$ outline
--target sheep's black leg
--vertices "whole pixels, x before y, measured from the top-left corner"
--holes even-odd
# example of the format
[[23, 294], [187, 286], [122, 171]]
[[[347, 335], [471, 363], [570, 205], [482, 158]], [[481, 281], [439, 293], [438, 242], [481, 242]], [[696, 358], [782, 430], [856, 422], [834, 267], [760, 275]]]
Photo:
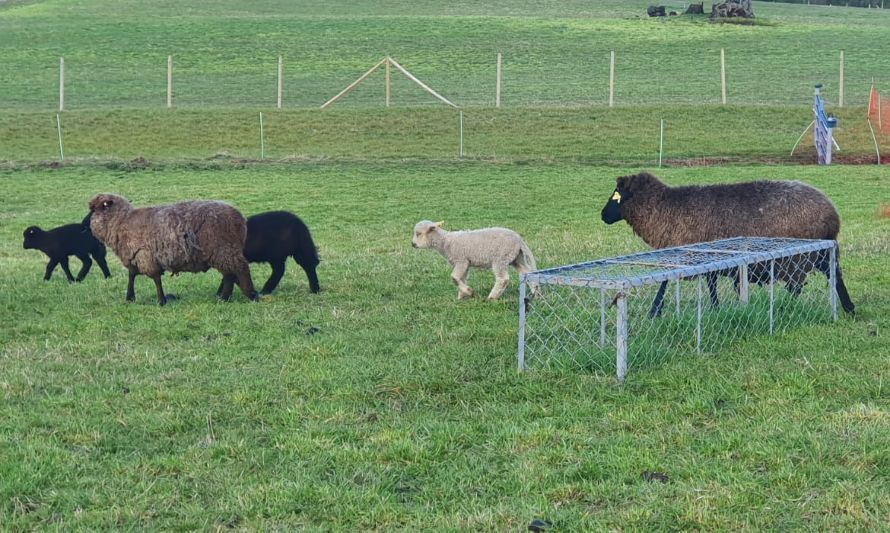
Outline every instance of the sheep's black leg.
[[851, 300], [844, 282], [839, 264], [836, 267], [835, 279], [836, 277], [836, 290], [844, 311], [851, 315], [855, 315], [855, 306]]
[[51, 280], [52, 273], [58, 264], [58, 261], [55, 259], [51, 259], [47, 264], [44, 277], [45, 282]]
[[78, 253], [77, 257], [82, 261], [83, 265], [80, 271], [77, 276], [75, 281], [79, 282], [83, 281], [90, 270], [92, 265], [92, 261], [87, 253], [83, 253], [82, 255]]
[[297, 260], [295, 255], [294, 259], [301, 267], [305, 272], [307, 276], [310, 287], [311, 293], [320, 293], [320, 287], [316, 271], [317, 264], [307, 263], [301, 263]]
[[804, 286], [804, 282], [796, 279], [792, 279], [787, 281], [786, 286], [787, 291], [794, 297], [798, 297], [802, 291]]
[[131, 302], [135, 301], [135, 294], [134, 285], [135, 279], [138, 273], [134, 267], [128, 267], [128, 276], [129, 274], [126, 296], [126, 301]]
[[64, 272], [69, 283], [74, 282], [75, 280], [70, 271], [69, 265], [69, 261], [67, 256], [59, 261], [60, 264]]
[[254, 287], [252, 281], [249, 270], [245, 263], [245, 268], [237, 274], [237, 279], [239, 287], [243, 294], [249, 299], [253, 301], [259, 300], [259, 296]]
[[[844, 282], [841, 271], [839, 259], [839, 250], [836, 254], [836, 263], [835, 274], [836, 292], [841, 303], [843, 310], [850, 315], [855, 315], [855, 306], [851, 300]], [[826, 277], [830, 279], [830, 262], [826, 256], [817, 265], [818, 270], [822, 272]]]
[[216, 295], [218, 298], [221, 297], [224, 288], [225, 282], [225, 276], [224, 274], [219, 286], [216, 292]]
[[164, 293], [161, 280], [162, 274], [158, 274], [152, 277], [156, 287], [158, 302], [159, 306], [164, 306], [167, 302], [167, 298]]
[[105, 253], [92, 252], [92, 255], [96, 262], [99, 266], [105, 278], [110, 278], [111, 276], [107, 263], [105, 259]]
[[272, 293], [280, 282], [285, 272], [286, 266], [286, 258], [282, 258], [273, 261], [270, 263], [272, 268], [272, 273], [262, 289], [261, 294], [268, 294]]
[[309, 282], [311, 293], [320, 293], [320, 287], [315, 266], [308, 266], [304, 269], [305, 271]]
[[660, 316], [663, 304], [663, 301], [667, 285], [667, 281], [663, 281], [660, 285], [654, 300], [651, 306], [649, 313], [649, 317], [652, 318]]
[[718, 307], [719, 303], [717, 291], [717, 287], [718, 273], [713, 272], [706, 274], [709, 294], [712, 307]]
[[225, 301], [230, 301], [232, 298], [232, 294], [236, 277], [231, 274], [224, 274], [219, 293], [218, 292], [219, 298]]

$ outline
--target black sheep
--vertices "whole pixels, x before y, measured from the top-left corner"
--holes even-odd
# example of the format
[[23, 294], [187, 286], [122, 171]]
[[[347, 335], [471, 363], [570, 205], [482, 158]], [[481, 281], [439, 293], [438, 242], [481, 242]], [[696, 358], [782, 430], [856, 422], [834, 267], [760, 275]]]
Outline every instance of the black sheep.
[[269, 294], [274, 291], [284, 274], [287, 258], [291, 257], [305, 270], [309, 283], [311, 292], [318, 293], [320, 289], [316, 271], [319, 260], [316, 248], [308, 228], [302, 220], [292, 213], [285, 211], [272, 211], [251, 216], [247, 220], [247, 236], [244, 252], [246, 258], [250, 263], [267, 262], [272, 265], [272, 274], [261, 290], [261, 294]]
[[[92, 265], [91, 255], [95, 259], [106, 278], [111, 276], [105, 259], [106, 249], [104, 245], [94, 237], [90, 231], [83, 231], [81, 224], [69, 224], [46, 231], [37, 226], [30, 226], [24, 232], [23, 249], [38, 249], [47, 255], [49, 259], [43, 280], [50, 280], [52, 273], [57, 265], [61, 266], [69, 282], [80, 282], [86, 277]], [[75, 279], [70, 272], [68, 258], [72, 255], [77, 256], [83, 263], [82, 269]]]

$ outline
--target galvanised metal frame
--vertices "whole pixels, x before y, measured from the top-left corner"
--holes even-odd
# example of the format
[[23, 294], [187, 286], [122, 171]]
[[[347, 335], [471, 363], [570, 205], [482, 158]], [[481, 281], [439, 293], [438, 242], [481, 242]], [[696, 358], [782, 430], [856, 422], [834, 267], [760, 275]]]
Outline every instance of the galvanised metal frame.
[[[627, 291], [632, 288], [698, 277], [697, 283], [696, 340], [697, 352], [701, 352], [702, 296], [702, 278], [704, 274], [725, 272], [729, 269], [738, 269], [739, 297], [742, 302], [748, 302], [748, 265], [769, 263], [769, 333], [773, 334], [776, 271], [775, 264], [776, 260], [814, 252], [828, 251], [829, 258], [828, 293], [832, 320], [837, 320], [837, 305], [835, 272], [837, 243], [833, 240], [822, 240], [754, 237], [737, 237], [727, 239], [649, 251], [536, 271], [521, 276], [519, 313], [518, 366], [520, 371], [526, 370], [525, 350], [526, 346], [527, 306], [534, 305], [532, 300], [527, 300], [530, 285], [566, 285], [600, 290], [600, 345], [606, 341], [606, 289], [618, 291], [616, 300], [617, 308], [616, 369], [618, 382], [623, 382], [627, 372]], [[617, 265], [639, 269], [638, 275], [627, 276], [624, 270], [613, 268]], [[677, 282], [676, 300], [678, 312], [680, 304], [680, 286]]]

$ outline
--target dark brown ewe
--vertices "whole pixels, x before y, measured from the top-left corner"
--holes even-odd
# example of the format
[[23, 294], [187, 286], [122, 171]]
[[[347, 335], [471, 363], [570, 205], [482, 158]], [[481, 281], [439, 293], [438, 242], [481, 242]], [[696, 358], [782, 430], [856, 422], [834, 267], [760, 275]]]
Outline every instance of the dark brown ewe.
[[[840, 229], [840, 218], [833, 204], [821, 191], [798, 181], [762, 181], [714, 185], [670, 187], [651, 174], [644, 172], [636, 175], [619, 177], [614, 191], [601, 212], [602, 220], [609, 225], [624, 219], [646, 243], [655, 249], [740, 236], [821, 239], [836, 240]], [[843, 308], [849, 315], [855, 312], [844, 282], [838, 260], [835, 273], [837, 293]], [[650, 312], [650, 317], [659, 315], [667, 282], [661, 284]], [[716, 274], [709, 274], [708, 282], [712, 303], [716, 304]], [[788, 273], [789, 291], [800, 292], [799, 279]], [[828, 261], [823, 261], [815, 266], [828, 277], [831, 273]], [[762, 282], [763, 272], [755, 273], [756, 281]]]
[[225, 281], [221, 297], [226, 300], [230, 299], [236, 278], [242, 293], [252, 300], [259, 299], [251, 281], [249, 266], [243, 254], [246, 232], [246, 220], [239, 211], [226, 203], [217, 201], [191, 201], [153, 207], [135, 208], [124, 198], [111, 194], [100, 194], [89, 202], [90, 212], [84, 220], [83, 225], [90, 228], [95, 236], [111, 248], [129, 271], [126, 301], [135, 300], [134, 279], [140, 273], [154, 279], [159, 305], [167, 303], [160, 278], [164, 272], [205, 272], [212, 267], [222, 273]]

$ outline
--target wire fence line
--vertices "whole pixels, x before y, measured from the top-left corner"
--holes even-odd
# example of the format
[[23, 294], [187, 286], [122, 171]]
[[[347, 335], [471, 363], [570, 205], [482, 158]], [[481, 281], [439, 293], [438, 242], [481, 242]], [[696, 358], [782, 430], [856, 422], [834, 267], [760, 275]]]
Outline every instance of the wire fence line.
[[[812, 85], [822, 82], [830, 105], [866, 105], [872, 79], [883, 85], [890, 85], [890, 55], [873, 48], [815, 53], [798, 52], [792, 62], [787, 50], [753, 46], [741, 49], [694, 50], [691, 58], [678, 58], [674, 51], [644, 46], [630, 50], [590, 50], [586, 64], [579, 68], [576, 53], [562, 56], [554, 50], [502, 53], [502, 65], [498, 69], [498, 53], [434, 57], [393, 57], [422, 81], [460, 107], [556, 107], [675, 104], [807, 105]], [[76, 52], [64, 58], [47, 58], [28, 63], [0, 57], [0, 111], [147, 109], [171, 107], [187, 109], [220, 108], [318, 108], [385, 56], [369, 57], [364, 64], [356, 60], [332, 66], [325, 72], [313, 72], [301, 63], [298, 54], [265, 57], [223, 58], [187, 52], [116, 63]], [[346, 107], [377, 107], [385, 105], [385, 74], [380, 68], [336, 105]], [[401, 73], [393, 72], [390, 81], [391, 102], [395, 107], [443, 105]]]

